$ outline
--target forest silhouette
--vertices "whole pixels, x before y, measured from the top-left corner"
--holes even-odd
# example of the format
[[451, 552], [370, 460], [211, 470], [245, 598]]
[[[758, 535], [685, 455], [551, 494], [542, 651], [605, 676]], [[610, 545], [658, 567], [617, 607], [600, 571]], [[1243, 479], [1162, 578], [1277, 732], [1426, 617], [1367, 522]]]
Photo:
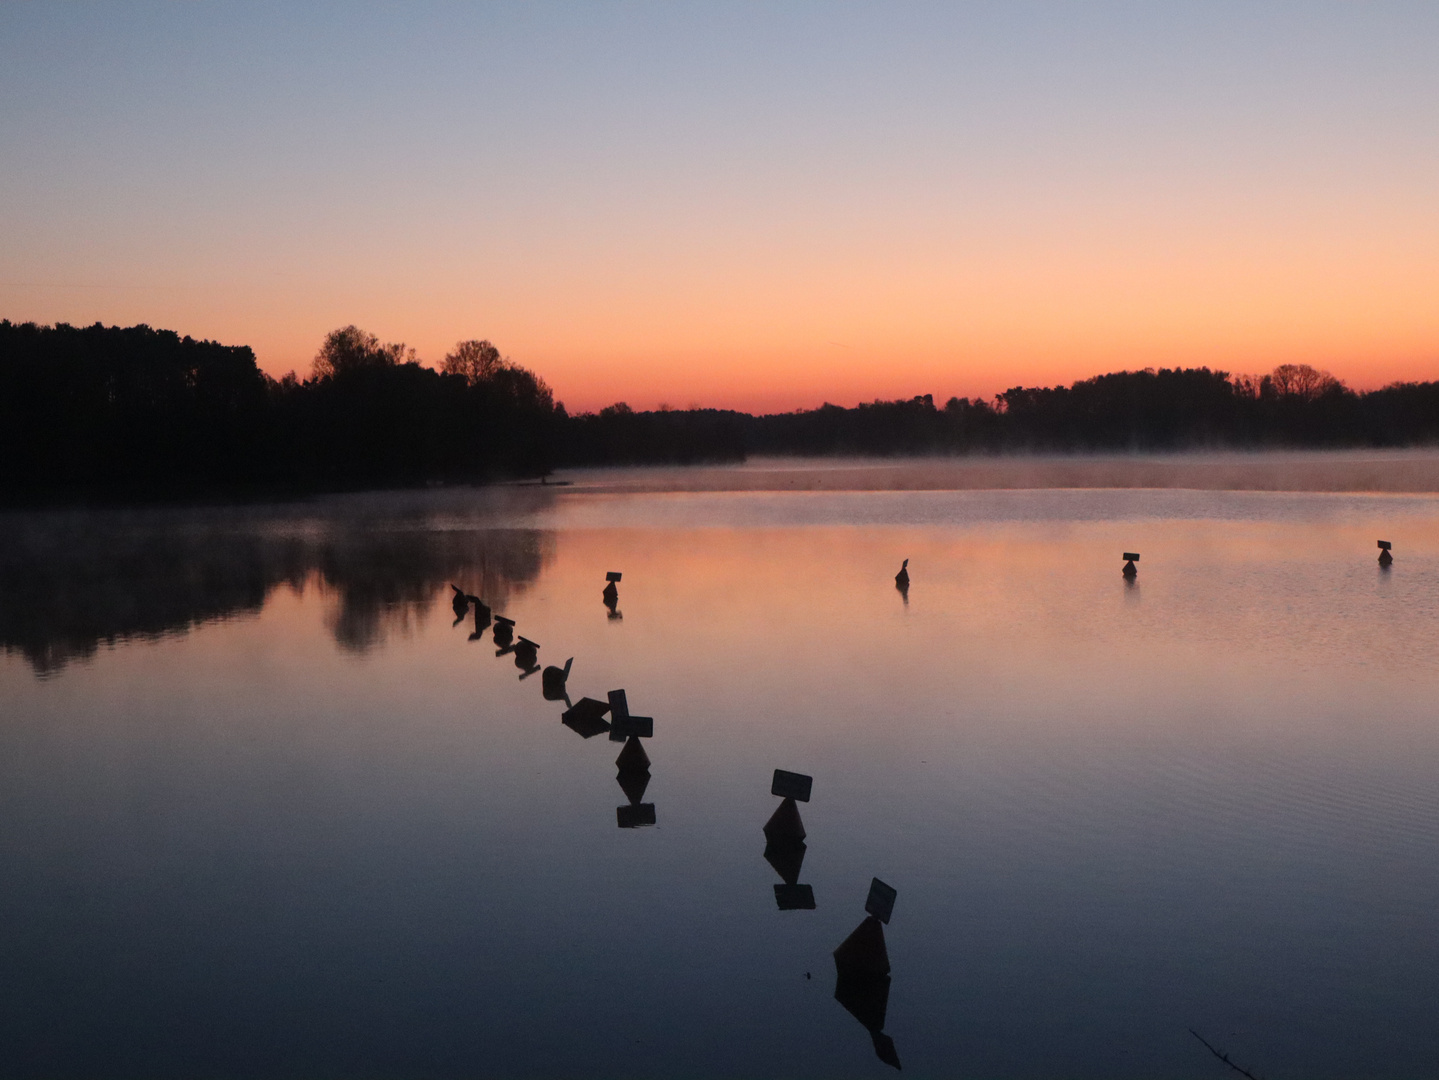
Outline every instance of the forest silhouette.
[[17, 324], [0, 320], [0, 498], [7, 504], [256, 496], [544, 477], [559, 466], [743, 461], [748, 455], [892, 455], [1268, 448], [1395, 447], [1439, 442], [1439, 382], [1399, 383], [1362, 393], [1307, 365], [1284, 365], [1265, 376], [1237, 376], [1206, 368], [1122, 371], [1051, 388], [1014, 387], [990, 399], [953, 398], [938, 406], [931, 396], [758, 416], [718, 409], [636, 411], [621, 402], [592, 413], [570, 415], [541, 377], [504, 357], [488, 340], [461, 341], [435, 369], [420, 363], [413, 350], [349, 326], [331, 332], [321, 344], [308, 377], [272, 378], [260, 370], [250, 347], [215, 344], [142, 325], [129, 327]]

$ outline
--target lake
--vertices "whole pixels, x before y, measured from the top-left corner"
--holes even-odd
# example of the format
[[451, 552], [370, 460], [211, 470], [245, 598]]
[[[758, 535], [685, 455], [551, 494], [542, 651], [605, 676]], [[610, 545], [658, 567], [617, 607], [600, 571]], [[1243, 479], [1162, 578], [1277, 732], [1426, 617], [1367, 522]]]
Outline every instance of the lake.
[[[573, 485], [343, 496], [275, 506], [11, 513], [0, 516], [0, 1043], [5, 1077], [875, 1077], [892, 1074], [992, 1077], [1220, 1077], [1231, 1074], [1198, 1037], [1265, 1078], [1429, 1077], [1439, 1072], [1439, 536], [1436, 455], [1174, 462], [1059, 462], [1118, 486], [1048, 487], [1036, 463], [896, 464], [573, 473]], [[572, 661], [570, 701], [623, 688], [633, 715], [654, 718], [647, 780], [616, 770], [623, 742], [578, 721], [468, 613], [456, 624], [450, 584], [481, 598], [538, 647], [538, 667]], [[836, 947], [860, 925], [873, 877], [898, 890], [886, 940], [891, 978], [837, 994]], [[766, 852], [775, 768], [813, 776], [802, 851]], [[623, 573], [613, 611], [601, 601], [607, 571]], [[1123, 551], [1142, 554], [1133, 583], [1120, 577]], [[1376, 540], [1394, 542], [1394, 567], [1378, 567]], [[893, 578], [909, 559], [907, 597]]]

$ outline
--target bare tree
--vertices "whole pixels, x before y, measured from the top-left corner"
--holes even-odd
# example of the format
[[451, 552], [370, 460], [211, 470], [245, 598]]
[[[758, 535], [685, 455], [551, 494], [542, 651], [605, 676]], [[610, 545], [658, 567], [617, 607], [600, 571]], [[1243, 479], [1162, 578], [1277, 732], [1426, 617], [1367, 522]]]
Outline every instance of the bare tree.
[[1284, 364], [1275, 368], [1270, 377], [1276, 393], [1282, 397], [1298, 398], [1307, 401], [1313, 401], [1341, 385], [1338, 379], [1328, 372], [1318, 370], [1306, 364]]
[[376, 336], [361, 330], [353, 324], [328, 333], [313, 362], [312, 373], [317, 378], [336, 375], [355, 370], [391, 366], [416, 361], [415, 350], [400, 343], [381, 344]]
[[499, 350], [489, 340], [472, 340], [460, 341], [444, 359], [441, 367], [445, 373], [462, 375], [473, 385], [493, 378], [495, 374], [508, 365], [508, 361], [501, 357]]

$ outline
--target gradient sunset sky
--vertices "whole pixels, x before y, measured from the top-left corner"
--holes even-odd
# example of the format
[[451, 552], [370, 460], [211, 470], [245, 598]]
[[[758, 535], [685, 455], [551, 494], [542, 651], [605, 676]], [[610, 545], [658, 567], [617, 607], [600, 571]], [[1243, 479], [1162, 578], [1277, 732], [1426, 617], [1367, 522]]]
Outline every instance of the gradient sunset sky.
[[348, 322], [413, 346], [432, 364], [459, 338], [484, 337], [546, 378], [572, 411], [624, 401], [774, 410], [920, 394], [986, 396], [1010, 386], [1059, 383], [1125, 367], [1205, 365], [1246, 373], [1307, 361], [1365, 389], [1396, 379], [1439, 379], [1439, 3], [1020, 3], [960, 4], [30, 4], [0, 5], [0, 316], [16, 321], [146, 324], [253, 348], [267, 372], [306, 371], [324, 333]]

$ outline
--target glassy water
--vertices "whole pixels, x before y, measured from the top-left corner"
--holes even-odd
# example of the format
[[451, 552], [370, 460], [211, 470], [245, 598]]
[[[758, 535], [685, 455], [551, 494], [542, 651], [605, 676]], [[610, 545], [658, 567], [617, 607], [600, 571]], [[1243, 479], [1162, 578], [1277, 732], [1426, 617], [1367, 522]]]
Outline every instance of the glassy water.
[[[21, 1077], [858, 1077], [888, 1075], [883, 1038], [910, 1075], [1002, 1077], [1221, 1077], [1227, 1072], [1190, 1030], [1264, 1077], [1423, 1077], [1439, 1071], [1439, 496], [1132, 490], [610, 493], [573, 489], [358, 497], [267, 509], [5, 515], [0, 543], [0, 1074]], [[560, 723], [565, 706], [450, 608], [451, 582], [484, 599], [538, 645], [540, 666], [573, 660], [571, 700], [624, 688], [633, 714], [655, 717], [647, 783], [617, 776], [619, 742]], [[887, 995], [837, 1002], [833, 951], [861, 921], [872, 876], [896, 887]], [[813, 775], [802, 860], [765, 859], [774, 768]], [[781, 875], [812, 890], [813, 910], [780, 910]], [[609, 570], [624, 572], [614, 616], [600, 598]], [[1123, 550], [1142, 553], [1134, 585], [1119, 577]], [[1395, 542], [1393, 570], [1377, 568], [1377, 538]], [[905, 557], [913, 580], [906, 599], [892, 581]]]

